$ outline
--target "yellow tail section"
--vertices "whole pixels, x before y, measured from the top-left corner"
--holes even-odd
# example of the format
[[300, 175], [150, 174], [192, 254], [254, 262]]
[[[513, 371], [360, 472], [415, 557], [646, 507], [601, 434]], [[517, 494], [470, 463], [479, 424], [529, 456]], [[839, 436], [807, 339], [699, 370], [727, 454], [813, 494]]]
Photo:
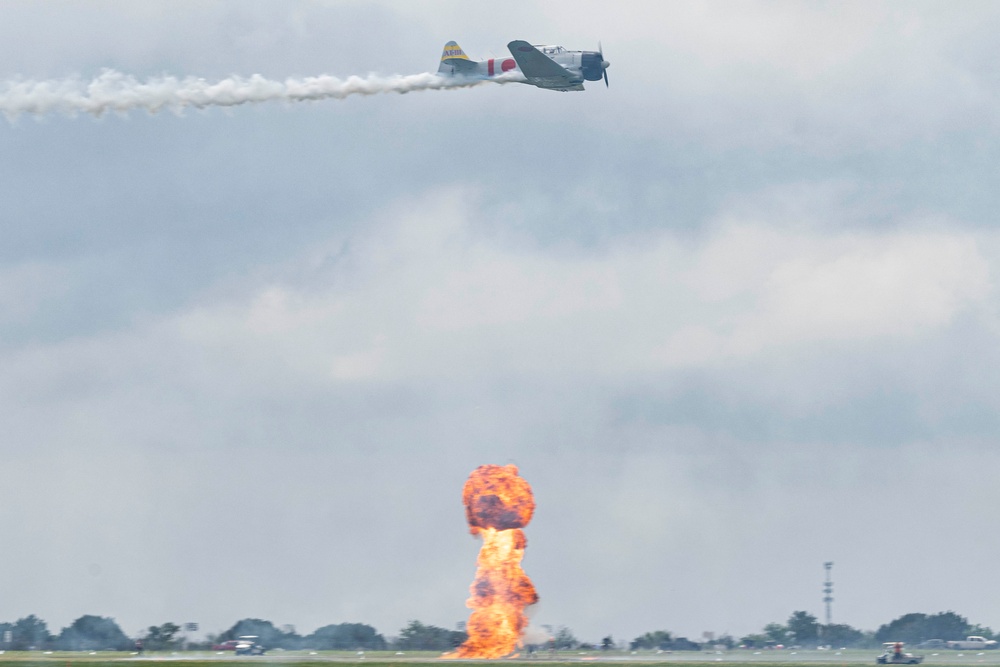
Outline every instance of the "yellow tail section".
[[442, 54], [441, 61], [443, 62], [447, 60], [457, 59], [464, 60], [470, 60], [458, 43], [454, 41], [450, 41], [445, 46]]

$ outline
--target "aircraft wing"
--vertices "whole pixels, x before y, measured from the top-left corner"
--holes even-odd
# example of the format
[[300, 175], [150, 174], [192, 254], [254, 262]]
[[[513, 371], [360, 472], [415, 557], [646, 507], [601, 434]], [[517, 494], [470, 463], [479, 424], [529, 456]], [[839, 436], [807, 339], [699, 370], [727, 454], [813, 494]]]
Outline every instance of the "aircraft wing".
[[508, 43], [508, 48], [528, 82], [537, 86], [562, 90], [577, 89], [582, 89], [582, 85], [567, 70], [527, 42], [522, 40], [516, 40]]

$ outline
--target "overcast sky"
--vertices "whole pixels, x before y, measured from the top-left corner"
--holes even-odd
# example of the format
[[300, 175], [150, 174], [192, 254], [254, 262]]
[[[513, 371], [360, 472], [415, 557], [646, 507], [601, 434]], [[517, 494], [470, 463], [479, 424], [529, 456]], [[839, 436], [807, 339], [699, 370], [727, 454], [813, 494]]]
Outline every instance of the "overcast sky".
[[834, 621], [870, 630], [904, 613], [953, 610], [998, 629], [1000, 379], [998, 184], [1000, 4], [989, 2], [699, 2], [558, 0], [471, 4], [466, 1], [175, 0], [47, 2], [8, 0], [0, 5], [0, 81], [93, 76], [110, 67], [137, 76], [412, 74], [435, 69], [444, 43], [455, 38], [472, 58], [502, 55], [511, 39], [606, 51], [611, 85], [563, 94], [513, 85], [183, 113], [29, 117], [0, 122], [0, 453], [5, 474], [0, 490], [0, 621], [37, 613], [56, 631], [84, 613], [114, 616], [130, 635], [153, 623], [195, 621], [215, 633], [248, 616], [310, 631], [329, 622], [365, 622], [392, 636], [411, 619], [451, 628], [463, 619], [479, 543], [467, 533], [460, 496], [466, 477], [477, 465], [516, 463], [538, 499], [523, 566], [542, 597], [532, 623], [569, 626], [581, 640], [625, 639], [659, 628], [696, 638], [706, 631], [746, 634], [803, 609], [822, 618], [823, 561], [835, 561]]

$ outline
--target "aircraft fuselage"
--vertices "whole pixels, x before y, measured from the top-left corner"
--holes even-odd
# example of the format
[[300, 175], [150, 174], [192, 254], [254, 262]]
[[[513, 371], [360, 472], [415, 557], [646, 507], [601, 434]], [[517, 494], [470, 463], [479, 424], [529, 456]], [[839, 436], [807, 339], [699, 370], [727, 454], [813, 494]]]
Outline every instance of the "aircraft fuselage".
[[605, 71], [609, 64], [600, 51], [572, 51], [557, 45], [531, 45], [522, 41], [514, 41], [508, 45], [512, 53], [511, 57], [497, 58], [476, 61], [470, 60], [455, 42], [448, 42], [442, 56], [439, 74], [477, 78], [493, 78], [507, 74], [521, 74], [524, 82], [548, 89], [567, 91], [572, 90], [583, 90], [583, 81], [598, 81], [606, 77]]

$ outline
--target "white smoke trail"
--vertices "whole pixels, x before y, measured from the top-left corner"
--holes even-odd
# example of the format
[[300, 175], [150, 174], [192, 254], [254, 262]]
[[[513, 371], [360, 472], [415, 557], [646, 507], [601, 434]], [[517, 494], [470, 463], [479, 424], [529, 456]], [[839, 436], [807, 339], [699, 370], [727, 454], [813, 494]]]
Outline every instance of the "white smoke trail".
[[292, 102], [329, 99], [341, 99], [354, 95], [369, 95], [469, 87], [487, 82], [506, 83], [523, 80], [519, 73], [513, 72], [489, 79], [446, 77], [430, 73], [384, 77], [375, 75], [365, 77], [351, 76], [345, 79], [325, 75], [300, 79], [272, 80], [256, 74], [247, 78], [235, 76], [214, 82], [192, 77], [181, 79], [169, 76], [142, 81], [113, 70], [105, 70], [101, 75], [89, 82], [73, 79], [41, 81], [15, 81], [0, 85], [0, 112], [12, 120], [23, 114], [37, 114], [60, 113], [74, 115], [81, 112], [99, 116], [110, 111], [123, 113], [135, 109], [143, 109], [151, 113], [167, 110], [179, 112], [186, 108], [228, 107], [245, 104], [281, 100]]

